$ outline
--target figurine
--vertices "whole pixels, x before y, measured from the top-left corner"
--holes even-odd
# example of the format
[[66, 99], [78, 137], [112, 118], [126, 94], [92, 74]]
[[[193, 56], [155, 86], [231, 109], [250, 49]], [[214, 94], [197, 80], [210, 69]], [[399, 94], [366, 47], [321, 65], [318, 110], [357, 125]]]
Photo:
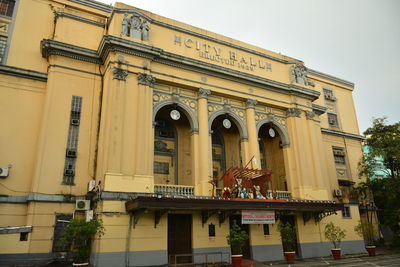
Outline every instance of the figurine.
[[260, 186], [258, 185], [254, 185], [254, 187], [256, 191], [255, 195], [256, 197], [256, 199], [265, 199], [265, 197], [261, 194], [260, 190]]
[[246, 199], [248, 198], [247, 192], [245, 188], [242, 190], [241, 197], [241, 198]]
[[249, 189], [246, 191], [248, 191], [247, 194], [249, 199], [254, 199], [254, 197], [253, 192], [251, 188], [247, 188]]
[[237, 190], [237, 198], [241, 198], [242, 188], [241, 182], [242, 184], [242, 179], [236, 179], [237, 183], [235, 186], [235, 187]]
[[223, 199], [227, 199], [226, 200], [231, 198], [231, 194], [229, 188], [225, 187], [224, 186]]

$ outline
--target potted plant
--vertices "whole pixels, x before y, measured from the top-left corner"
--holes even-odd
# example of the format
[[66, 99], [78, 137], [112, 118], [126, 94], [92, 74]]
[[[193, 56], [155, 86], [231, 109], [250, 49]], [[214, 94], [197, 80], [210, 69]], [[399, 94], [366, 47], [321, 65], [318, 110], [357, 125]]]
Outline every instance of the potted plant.
[[227, 243], [231, 246], [232, 258], [232, 262], [235, 267], [239, 267], [241, 266], [242, 258], [242, 250], [247, 241], [249, 237], [247, 233], [244, 231], [237, 225], [236, 220], [234, 220], [229, 235], [226, 236], [227, 240]]
[[97, 233], [100, 238], [104, 233], [104, 228], [101, 220], [93, 219], [88, 222], [84, 219], [75, 218], [70, 221], [70, 223], [66, 229], [64, 234], [61, 240], [64, 243], [72, 244], [75, 254], [73, 266], [89, 266], [89, 261], [91, 250], [91, 243], [92, 239]]
[[284, 254], [288, 264], [293, 264], [294, 262], [295, 254], [295, 250], [297, 241], [296, 236], [296, 227], [291, 225], [289, 222], [283, 223], [285, 222], [279, 221], [278, 225], [278, 229], [280, 232]]
[[364, 222], [360, 220], [358, 224], [354, 229], [357, 234], [362, 237], [366, 240], [366, 249], [368, 252], [369, 256], [375, 256], [376, 254], [376, 248], [374, 238], [374, 228], [372, 223], [370, 222]]
[[346, 231], [341, 229], [339, 226], [335, 226], [332, 221], [325, 226], [325, 238], [332, 242], [334, 246], [331, 250], [333, 256], [335, 260], [340, 259], [341, 255], [341, 251], [340, 244], [342, 239], [345, 238], [346, 234], [345, 233]]

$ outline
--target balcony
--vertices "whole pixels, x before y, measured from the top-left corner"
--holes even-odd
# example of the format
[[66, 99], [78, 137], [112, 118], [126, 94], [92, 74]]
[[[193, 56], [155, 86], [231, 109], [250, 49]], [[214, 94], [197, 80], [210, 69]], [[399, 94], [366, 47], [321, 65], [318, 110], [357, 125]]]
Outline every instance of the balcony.
[[154, 193], [159, 194], [161, 194], [165, 196], [180, 196], [187, 197], [194, 196], [194, 186], [178, 185], [159, 184], [155, 184], [154, 187]]
[[[291, 192], [285, 191], [274, 191], [274, 193], [275, 199], [284, 200], [288, 200], [292, 199]], [[273, 199], [273, 195], [271, 190], [268, 190], [267, 193], [267, 199]]]

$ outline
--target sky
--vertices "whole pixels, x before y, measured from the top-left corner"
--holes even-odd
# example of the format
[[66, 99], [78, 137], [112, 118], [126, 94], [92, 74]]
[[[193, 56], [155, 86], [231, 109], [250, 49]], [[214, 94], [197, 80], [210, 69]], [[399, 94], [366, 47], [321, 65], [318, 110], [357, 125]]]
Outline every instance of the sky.
[[[372, 124], [372, 118], [388, 116], [388, 123], [400, 122], [400, 0], [254, 0], [120, 0], [120, 2], [149, 11], [153, 13], [198, 27], [303, 61], [306, 67], [353, 82], [356, 86], [353, 95], [361, 135]], [[107, 4], [115, 4], [110, 0], [99, 0]]]

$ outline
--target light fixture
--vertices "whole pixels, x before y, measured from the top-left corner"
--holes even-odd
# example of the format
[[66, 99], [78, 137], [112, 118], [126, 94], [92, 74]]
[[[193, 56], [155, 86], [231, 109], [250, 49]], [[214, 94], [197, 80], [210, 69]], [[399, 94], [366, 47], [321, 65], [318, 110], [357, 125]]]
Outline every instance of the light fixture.
[[170, 117], [174, 120], [179, 120], [180, 116], [180, 112], [178, 110], [174, 109], [170, 112]]
[[275, 132], [273, 128], [270, 128], [268, 132], [270, 137], [273, 137], [271, 138], [275, 137]]
[[223, 126], [227, 129], [229, 129], [231, 127], [231, 123], [229, 119], [224, 119], [223, 122]]

